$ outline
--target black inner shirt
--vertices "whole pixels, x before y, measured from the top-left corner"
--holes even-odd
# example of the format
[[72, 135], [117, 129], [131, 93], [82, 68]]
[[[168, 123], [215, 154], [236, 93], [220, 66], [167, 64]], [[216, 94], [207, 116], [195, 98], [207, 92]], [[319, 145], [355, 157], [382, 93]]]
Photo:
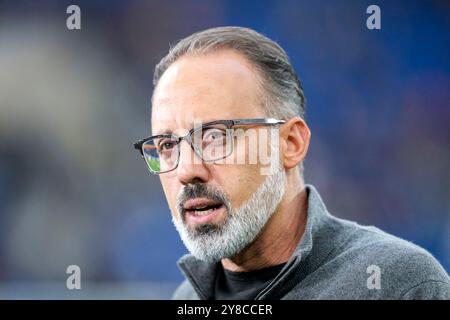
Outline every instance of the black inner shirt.
[[223, 268], [219, 262], [219, 269], [215, 284], [215, 300], [253, 300], [258, 294], [262, 290], [277, 276], [286, 263], [281, 264], [258, 270], [247, 272], [235, 272], [229, 271]]

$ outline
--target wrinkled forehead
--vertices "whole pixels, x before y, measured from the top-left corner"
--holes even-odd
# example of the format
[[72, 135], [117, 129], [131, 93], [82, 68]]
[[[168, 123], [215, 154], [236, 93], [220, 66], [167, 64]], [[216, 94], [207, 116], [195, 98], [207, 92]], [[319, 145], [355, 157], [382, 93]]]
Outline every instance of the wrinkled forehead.
[[183, 57], [168, 68], [161, 78], [155, 90], [152, 101], [152, 134], [172, 132], [177, 134], [186, 132], [198, 124], [216, 120], [241, 118], [260, 117], [264, 115], [261, 105], [261, 97], [258, 77], [249, 63], [238, 53], [228, 51], [206, 55]]

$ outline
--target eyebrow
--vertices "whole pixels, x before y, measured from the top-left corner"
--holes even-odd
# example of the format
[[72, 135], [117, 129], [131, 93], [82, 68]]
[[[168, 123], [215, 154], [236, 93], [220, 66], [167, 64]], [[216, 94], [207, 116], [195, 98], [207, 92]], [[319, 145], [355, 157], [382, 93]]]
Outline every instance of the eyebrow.
[[173, 134], [173, 130], [169, 129], [166, 129], [160, 132], [157, 132], [151, 135], [155, 136], [158, 135]]
[[[159, 132], [156, 132], [156, 133], [152, 135], [154, 136], [159, 135], [169, 134], [173, 134], [173, 130], [171, 129], [165, 129]], [[202, 125], [206, 125], [213, 122], [217, 121], [219, 120], [208, 120], [210, 121], [206, 121], [202, 122]], [[190, 130], [189, 128], [189, 131], [193, 129], [194, 127], [192, 126]]]

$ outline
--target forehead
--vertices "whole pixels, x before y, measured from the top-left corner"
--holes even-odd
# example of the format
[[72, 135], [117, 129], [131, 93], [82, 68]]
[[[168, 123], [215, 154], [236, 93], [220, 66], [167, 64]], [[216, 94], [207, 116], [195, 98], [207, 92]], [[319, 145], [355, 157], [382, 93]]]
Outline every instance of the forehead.
[[217, 52], [201, 55], [184, 56], [171, 65], [160, 79], [153, 96], [152, 113], [152, 126], [153, 134], [181, 129], [187, 130], [193, 127], [194, 123], [211, 121], [221, 119], [247, 118], [263, 116], [259, 83], [259, 79], [251, 64], [240, 54], [232, 50], [222, 50]]

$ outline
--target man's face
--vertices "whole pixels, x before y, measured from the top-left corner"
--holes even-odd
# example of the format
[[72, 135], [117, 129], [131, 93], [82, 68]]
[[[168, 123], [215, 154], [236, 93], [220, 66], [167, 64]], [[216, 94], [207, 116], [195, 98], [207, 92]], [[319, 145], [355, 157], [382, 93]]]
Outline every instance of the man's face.
[[[223, 50], [207, 55], [182, 57], [168, 68], [161, 78], [153, 96], [152, 119], [152, 135], [170, 132], [183, 137], [195, 124], [216, 120], [246, 118], [265, 118], [261, 105], [261, 95], [257, 77], [250, 64], [243, 56], [231, 50]], [[226, 225], [235, 213], [253, 198], [253, 202], [261, 199], [254, 199], [255, 192], [261, 187], [267, 176], [260, 175], [260, 166], [256, 164], [207, 163], [193, 160], [196, 156], [190, 146], [184, 140], [180, 145], [180, 160], [176, 170], [159, 175], [175, 223], [180, 232], [181, 227], [191, 235], [191, 240], [196, 241], [198, 237], [219, 231], [221, 227]], [[208, 213], [188, 209], [196, 206], [219, 205]], [[261, 189], [258, 197], [267, 198], [267, 192], [274, 193], [266, 187], [261, 194]], [[268, 211], [273, 211], [280, 200], [278, 195], [270, 207]], [[226, 239], [218, 237], [208, 239], [214, 241]], [[267, 221], [269, 212], [260, 224]], [[280, 179], [270, 182], [280, 184]], [[260, 229], [252, 231], [257, 234]], [[209, 243], [202, 243], [207, 247]]]

